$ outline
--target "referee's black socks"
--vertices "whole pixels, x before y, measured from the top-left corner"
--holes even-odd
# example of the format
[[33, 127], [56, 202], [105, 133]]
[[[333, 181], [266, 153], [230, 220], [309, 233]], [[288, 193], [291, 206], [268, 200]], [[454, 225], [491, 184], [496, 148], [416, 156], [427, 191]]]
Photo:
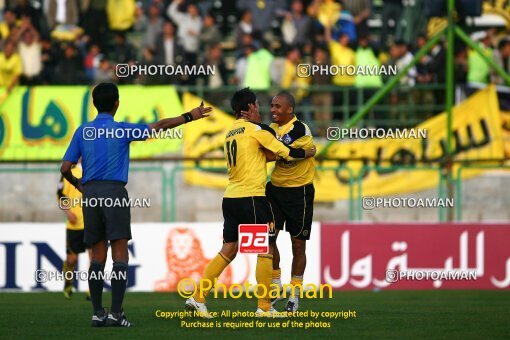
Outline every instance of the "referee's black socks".
[[95, 313], [103, 310], [102, 301], [102, 295], [104, 280], [104, 264], [92, 260], [89, 269], [89, 273], [88, 282], [91, 300], [93, 305], [93, 312]]
[[127, 283], [127, 276], [128, 264], [124, 262], [114, 262], [113, 264], [111, 280], [112, 296], [111, 313], [120, 313], [122, 308], [123, 299], [125, 294]]

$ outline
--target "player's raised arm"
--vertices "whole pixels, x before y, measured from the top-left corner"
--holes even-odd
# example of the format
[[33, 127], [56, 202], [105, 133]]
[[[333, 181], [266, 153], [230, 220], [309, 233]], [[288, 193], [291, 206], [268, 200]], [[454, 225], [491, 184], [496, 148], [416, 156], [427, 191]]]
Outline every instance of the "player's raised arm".
[[177, 117], [163, 119], [154, 123], [148, 125], [151, 130], [165, 130], [173, 128], [192, 121], [208, 117], [210, 112], [212, 111], [212, 107], [204, 107], [202, 102], [200, 106], [195, 108], [190, 111], [183, 114]]
[[310, 149], [295, 149], [287, 146], [281, 142], [276, 139], [274, 131], [266, 125], [260, 124], [258, 130], [253, 133], [253, 137], [266, 149], [272, 152], [276, 155], [282, 157], [287, 160], [295, 160], [309, 158], [314, 156], [316, 152], [316, 148], [314, 147]]

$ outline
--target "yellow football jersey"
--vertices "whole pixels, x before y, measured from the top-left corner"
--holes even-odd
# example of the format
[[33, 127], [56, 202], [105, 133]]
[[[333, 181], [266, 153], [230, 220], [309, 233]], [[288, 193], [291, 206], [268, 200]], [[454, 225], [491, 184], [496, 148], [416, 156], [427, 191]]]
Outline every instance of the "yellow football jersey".
[[[59, 183], [58, 192], [58, 198], [63, 197], [67, 197], [73, 200], [73, 199], [82, 198], [82, 193], [78, 190], [70, 183], [66, 179], [62, 177]], [[82, 209], [80, 205], [71, 206], [70, 210], [77, 218], [76, 224], [72, 224], [66, 219], [66, 225], [67, 229], [74, 230], [84, 230], [84, 225], [83, 214]], [[77, 178], [82, 178], [82, 170], [81, 166], [74, 166], [71, 171], [73, 175]]]
[[251, 123], [243, 119], [237, 119], [227, 133], [225, 138], [224, 153], [227, 163], [229, 178], [229, 183], [225, 192], [224, 197], [229, 198], [235, 198], [257, 196], [265, 196], [265, 186], [267, 177], [266, 158], [263, 148], [267, 149], [280, 157], [291, 160], [299, 159], [303, 159], [305, 155], [304, 150], [290, 148], [276, 139], [274, 132], [267, 125]]
[[[275, 167], [271, 175], [271, 183], [276, 186], [281, 187], [299, 187], [312, 183], [315, 175], [315, 160], [313, 157], [307, 159], [295, 161], [288, 161], [284, 159], [278, 159], [275, 164]], [[307, 125], [298, 120], [295, 116], [292, 120], [283, 126], [273, 123], [269, 126], [276, 132], [276, 137], [286, 145], [292, 148], [298, 148], [309, 149], [314, 146], [313, 137]]]

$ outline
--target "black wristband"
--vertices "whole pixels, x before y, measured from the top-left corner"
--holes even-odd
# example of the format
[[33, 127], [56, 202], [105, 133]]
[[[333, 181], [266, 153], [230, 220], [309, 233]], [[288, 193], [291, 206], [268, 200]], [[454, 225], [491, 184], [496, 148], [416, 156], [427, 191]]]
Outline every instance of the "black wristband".
[[305, 150], [303, 149], [296, 149], [288, 147], [290, 148], [289, 156], [296, 159], [304, 159], [306, 155]]
[[187, 112], [181, 115], [184, 117], [185, 121], [185, 123], [191, 122], [193, 119], [193, 117], [191, 113], [189, 112]]

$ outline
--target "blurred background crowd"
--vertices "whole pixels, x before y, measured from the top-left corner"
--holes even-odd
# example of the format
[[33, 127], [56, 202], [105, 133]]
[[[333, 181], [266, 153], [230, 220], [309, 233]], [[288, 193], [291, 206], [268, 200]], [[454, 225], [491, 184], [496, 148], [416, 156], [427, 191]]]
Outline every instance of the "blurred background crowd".
[[[425, 45], [434, 29], [432, 19], [445, 13], [438, 13], [438, 1], [412, 0], [236, 0], [219, 1], [148, 0], [0, 0], [0, 85], [10, 90], [18, 85], [73, 85], [112, 81], [122, 84], [142, 84], [147, 85], [170, 84], [185, 86], [193, 91], [196, 85], [207, 88], [206, 99], [221, 107], [226, 106], [226, 89], [249, 86], [260, 94], [261, 105], [267, 105], [274, 88], [291, 90], [303, 106], [304, 119], [322, 121], [347, 118], [388, 80], [383, 75], [361, 76], [316, 74], [310, 77], [299, 77], [296, 70], [298, 64], [339, 65], [396, 65], [399, 70], [410, 63], [416, 51]], [[400, 80], [400, 88], [385, 99], [389, 107], [399, 103], [399, 110], [406, 110], [406, 105], [424, 104], [426, 115], [440, 111], [444, 103], [446, 43], [442, 40]], [[465, 13], [457, 13], [459, 21], [472, 26], [469, 30], [488, 56], [510, 73], [510, 40], [508, 26], [488, 25], [473, 25]], [[455, 47], [455, 84], [506, 84], [484, 62], [481, 57], [459, 42]], [[115, 65], [135, 63], [146, 65], [215, 65], [215, 75], [199, 76], [144, 76], [116, 78]], [[389, 113], [371, 115], [375, 122]], [[405, 119], [394, 112], [392, 117]], [[324, 134], [319, 125], [317, 133]]]

